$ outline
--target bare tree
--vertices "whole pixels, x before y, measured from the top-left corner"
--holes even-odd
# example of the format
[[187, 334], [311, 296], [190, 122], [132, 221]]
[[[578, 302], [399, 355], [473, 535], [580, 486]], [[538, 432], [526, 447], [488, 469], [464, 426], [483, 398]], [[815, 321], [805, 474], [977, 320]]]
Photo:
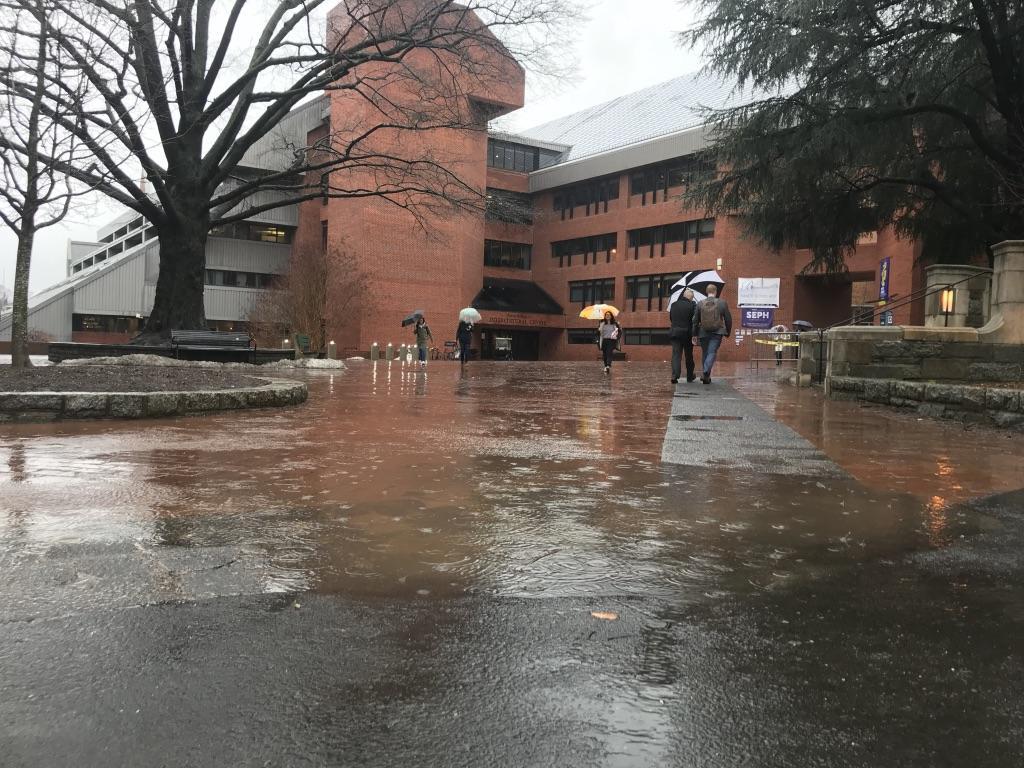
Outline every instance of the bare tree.
[[283, 335], [295, 333], [308, 335], [314, 348], [325, 349], [328, 342], [326, 332], [344, 332], [351, 309], [367, 290], [368, 281], [357, 260], [343, 247], [337, 245], [327, 250], [320, 248], [298, 248], [293, 252], [287, 273], [276, 280], [274, 287], [260, 296], [247, 318], [251, 332], [259, 344], [265, 346], [278, 346]]
[[[51, 76], [60, 77], [69, 93], [80, 92], [81, 81], [74, 68], [60, 61], [53, 39], [53, 31], [46, 18], [5, 2], [0, 5], [3, 30], [0, 34], [0, 219], [17, 237], [15, 276], [13, 290], [11, 335], [13, 368], [29, 367], [28, 289], [33, 245], [38, 231], [56, 224], [64, 218], [74, 197], [79, 193], [70, 179], [58, 166], [65, 166], [77, 160], [81, 143], [66, 128], [80, 120], [76, 115], [54, 110], [45, 104]], [[37, 12], [45, 0], [34, 0]]]
[[[206, 240], [210, 229], [272, 208], [321, 197], [381, 197], [412, 212], [435, 204], [482, 206], [481, 193], [440, 158], [427, 155], [401, 137], [456, 128], [484, 129], [507, 91], [510, 72], [521, 72], [519, 61], [545, 61], [561, 24], [578, 16], [573, 0], [348, 0], [327, 13], [336, 0], [11, 0], [38, 18], [57, 19], [55, 39], [63, 53], [84, 70], [91, 88], [84, 99], [69, 90], [53, 70], [45, 70], [48, 97], [40, 112], [77, 136], [92, 152], [89, 162], [49, 161], [73, 178], [94, 187], [150, 220], [159, 235], [160, 267], [154, 304], [141, 339], [151, 343], [174, 329], [205, 328], [203, 297]], [[281, 136], [277, 150], [286, 152], [286, 162], [262, 168], [256, 157], [292, 110], [324, 92], [351, 94], [351, 120], [336, 114], [331, 134], [309, 147], [305, 135]], [[153, 192], [145, 192], [138, 178], [147, 179]]]

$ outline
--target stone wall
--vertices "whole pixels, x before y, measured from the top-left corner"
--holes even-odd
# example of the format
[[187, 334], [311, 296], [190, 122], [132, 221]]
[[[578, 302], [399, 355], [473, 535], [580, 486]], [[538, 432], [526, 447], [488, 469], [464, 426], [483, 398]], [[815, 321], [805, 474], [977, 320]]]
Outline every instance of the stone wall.
[[1019, 389], [974, 386], [959, 384], [836, 376], [829, 379], [829, 394], [833, 399], [854, 400], [912, 409], [922, 416], [948, 418], [966, 422], [992, 424], [1003, 427], [1012, 427], [1024, 432], [1024, 392]]
[[962, 328], [856, 327], [835, 328], [828, 333], [829, 342], [828, 381], [841, 377], [881, 380], [952, 382], [967, 384], [982, 382], [1024, 382], [1024, 344], [997, 344], [980, 341], [977, 330]]

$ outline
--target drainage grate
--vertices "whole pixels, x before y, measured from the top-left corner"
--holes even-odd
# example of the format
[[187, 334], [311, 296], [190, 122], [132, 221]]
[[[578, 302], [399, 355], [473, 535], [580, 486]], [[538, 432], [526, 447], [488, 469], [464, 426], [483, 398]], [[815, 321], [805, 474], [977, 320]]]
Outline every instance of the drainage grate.
[[745, 418], [742, 416], [710, 415], [676, 415], [671, 418], [677, 421], [702, 421], [706, 420], [711, 421], [739, 421]]

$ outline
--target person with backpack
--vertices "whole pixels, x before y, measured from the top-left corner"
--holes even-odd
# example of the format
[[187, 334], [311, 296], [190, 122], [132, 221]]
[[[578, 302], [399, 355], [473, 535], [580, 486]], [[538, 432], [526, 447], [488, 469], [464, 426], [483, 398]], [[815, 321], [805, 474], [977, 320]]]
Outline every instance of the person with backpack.
[[681, 373], [681, 359], [685, 354], [686, 374], [686, 382], [695, 382], [695, 365], [693, 353], [692, 327], [697, 305], [694, 299], [694, 292], [687, 287], [680, 297], [673, 302], [670, 311], [670, 339], [672, 347], [672, 384], [678, 383]]
[[702, 350], [702, 383], [711, 384], [711, 372], [720, 346], [724, 338], [730, 336], [732, 329], [732, 319], [727, 304], [717, 296], [718, 290], [717, 285], [711, 284], [706, 288], [708, 297], [697, 305], [692, 328], [692, 338], [700, 343]]

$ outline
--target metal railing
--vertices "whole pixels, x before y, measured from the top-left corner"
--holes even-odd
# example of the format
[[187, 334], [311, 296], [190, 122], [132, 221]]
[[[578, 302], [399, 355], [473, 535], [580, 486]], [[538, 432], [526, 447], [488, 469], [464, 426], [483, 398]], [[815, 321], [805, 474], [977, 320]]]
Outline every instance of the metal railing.
[[759, 372], [762, 366], [771, 367], [796, 366], [799, 362], [799, 332], [785, 332], [759, 331], [745, 335], [748, 352], [748, 370], [754, 370]]
[[[987, 270], [979, 269], [979, 271], [957, 281], [932, 288], [921, 288], [891, 303], [887, 302], [881, 305], [882, 299], [878, 299], [879, 305], [869, 311], [861, 309], [849, 318], [812, 331], [817, 333], [818, 338], [817, 375], [814, 383], [820, 384], [824, 382], [826, 363], [827, 359], [825, 333], [834, 328], [855, 325], [874, 325], [875, 318], [884, 313], [899, 309], [931, 296], [951, 290], [980, 276], [988, 274]], [[952, 312], [952, 307], [949, 312], [944, 312], [947, 318]], [[870, 319], [870, 323], [864, 321]]]

